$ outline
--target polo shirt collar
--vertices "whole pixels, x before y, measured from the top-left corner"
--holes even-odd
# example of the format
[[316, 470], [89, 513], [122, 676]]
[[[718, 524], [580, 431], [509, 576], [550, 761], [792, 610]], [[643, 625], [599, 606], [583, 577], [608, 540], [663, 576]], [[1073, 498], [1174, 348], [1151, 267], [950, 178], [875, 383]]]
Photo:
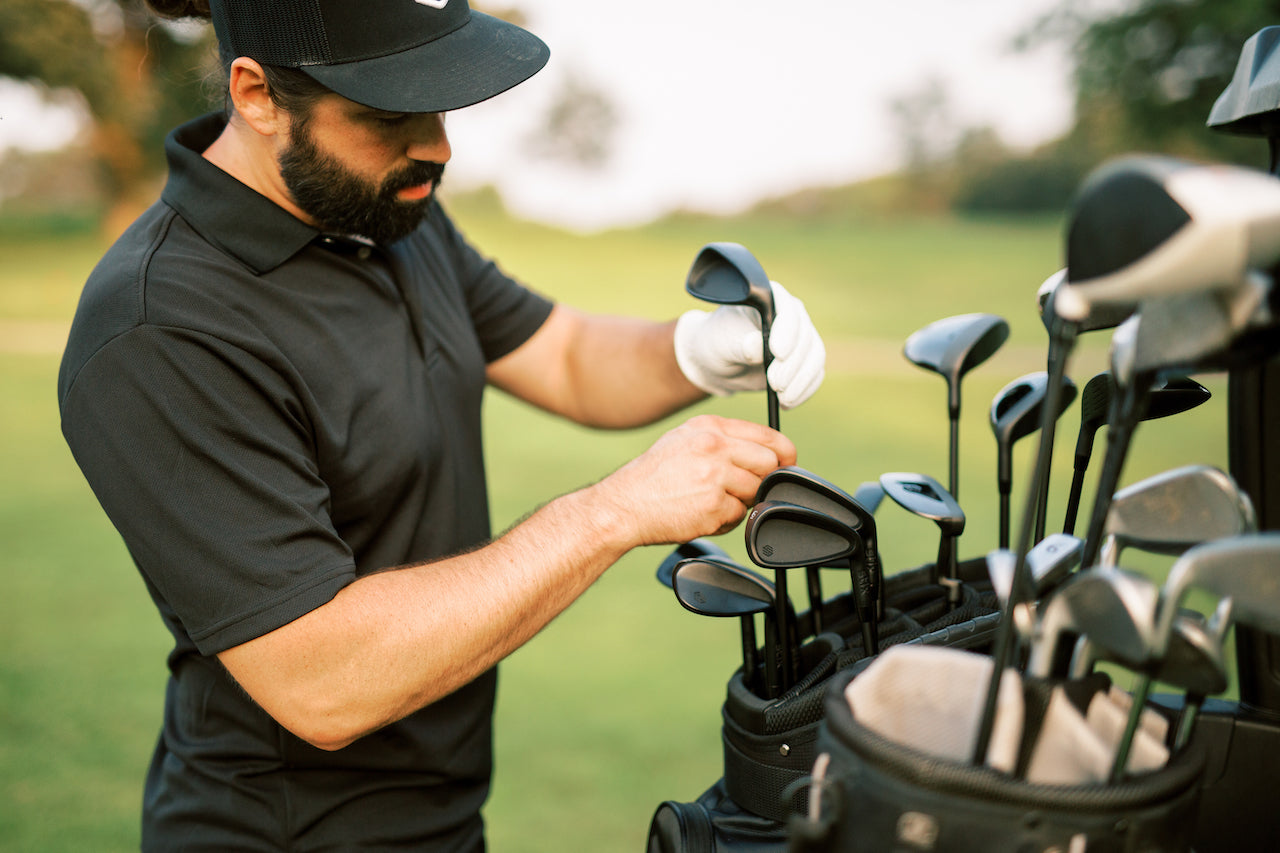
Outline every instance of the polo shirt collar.
[[279, 266], [315, 239], [320, 232], [208, 161], [201, 155], [226, 127], [226, 117], [219, 113], [211, 113], [174, 129], [165, 140], [165, 151], [169, 166], [169, 176], [161, 198], [179, 213], [202, 237], [240, 260], [260, 275]]

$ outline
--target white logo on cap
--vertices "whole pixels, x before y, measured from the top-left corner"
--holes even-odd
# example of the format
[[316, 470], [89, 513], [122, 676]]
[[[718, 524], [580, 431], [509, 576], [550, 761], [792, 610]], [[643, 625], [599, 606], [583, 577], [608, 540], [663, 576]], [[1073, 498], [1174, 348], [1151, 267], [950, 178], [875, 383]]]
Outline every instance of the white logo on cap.
[[442, 9], [446, 7], [449, 1], [450, 0], [414, 0], [419, 4], [431, 7], [437, 9]]

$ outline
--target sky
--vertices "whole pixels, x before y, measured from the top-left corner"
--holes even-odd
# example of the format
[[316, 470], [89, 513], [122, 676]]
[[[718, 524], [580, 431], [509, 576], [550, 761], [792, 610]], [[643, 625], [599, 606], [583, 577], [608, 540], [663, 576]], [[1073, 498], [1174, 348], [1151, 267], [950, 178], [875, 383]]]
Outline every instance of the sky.
[[[918, 92], [931, 80], [941, 80], [949, 99], [952, 128], [992, 125], [1009, 146], [1028, 148], [1061, 134], [1071, 122], [1070, 67], [1058, 46], [1014, 54], [1009, 42], [1055, 0], [808, 0], [688, 0], [638, 3], [595, 0], [511, 0], [526, 15], [528, 27], [551, 46], [551, 60], [540, 74], [494, 100], [450, 114], [448, 125], [454, 153], [447, 180], [457, 187], [495, 184], [514, 213], [581, 230], [638, 224], [680, 207], [725, 214], [802, 187], [838, 184], [890, 171], [901, 163], [900, 133], [888, 110], [891, 100]], [[565, 80], [576, 77], [607, 94], [619, 117], [610, 161], [599, 170], [565, 166], [530, 154], [529, 137]], [[28, 91], [0, 79], [0, 145], [55, 145], [75, 133], [75, 111], [42, 109]]]

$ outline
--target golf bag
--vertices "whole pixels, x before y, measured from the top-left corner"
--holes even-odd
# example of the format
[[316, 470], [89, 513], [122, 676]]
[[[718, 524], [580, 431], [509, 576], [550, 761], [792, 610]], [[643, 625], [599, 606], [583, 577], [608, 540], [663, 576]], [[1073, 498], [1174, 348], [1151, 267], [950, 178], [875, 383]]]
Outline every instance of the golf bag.
[[[831, 678], [817, 744], [823, 773], [809, 784], [809, 816], [791, 821], [790, 852], [801, 853], [913, 850], [983, 853], [994, 850], [1188, 851], [1206, 756], [1202, 748], [1179, 751], [1165, 767], [1128, 778], [1117, 784], [1059, 785], [1033, 783], [985, 766], [951, 762], [887, 738], [857, 721], [845, 694], [852, 672]], [[1038, 692], [1043, 709], [1046, 683], [1022, 685], [1030, 709]], [[1106, 687], [1107, 676], [1096, 675], [1086, 692]]]
[[[658, 807], [649, 826], [648, 853], [713, 853], [720, 850], [747, 853], [779, 853], [788, 849], [789, 825], [796, 796], [813, 768], [829, 682], [838, 677], [852, 678], [874, 659], [865, 653], [851, 595], [829, 600], [824, 607], [824, 630], [801, 648], [803, 678], [783, 696], [768, 701], [747, 690], [741, 668], [730, 678], [722, 710], [723, 776], [693, 802], [666, 801]], [[982, 582], [961, 583], [959, 606], [951, 607], [947, 589], [932, 582], [932, 567], [923, 567], [887, 577], [880, 643], [881, 649], [909, 642], [985, 651], [994, 636], [999, 616], [997, 599]], [[985, 562], [978, 560], [961, 563], [961, 578], [985, 576]], [[799, 616], [801, 631], [811, 624], [811, 613]]]

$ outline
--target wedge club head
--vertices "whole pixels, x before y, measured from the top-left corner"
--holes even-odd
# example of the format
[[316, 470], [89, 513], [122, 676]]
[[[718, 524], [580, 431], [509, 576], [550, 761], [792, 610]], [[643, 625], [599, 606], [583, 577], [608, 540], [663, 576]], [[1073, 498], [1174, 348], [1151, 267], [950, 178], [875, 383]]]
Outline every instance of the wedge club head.
[[[862, 585], [861, 596], [855, 588], [855, 600], [865, 602], [859, 616], [862, 621], [871, 625], [868, 648], [877, 649], [875, 624], [879, 617], [879, 604], [883, 595], [883, 572], [879, 555], [874, 511], [862, 505], [860, 501], [822, 477], [798, 466], [785, 466], [774, 470], [764, 477], [757, 492], [756, 503], [767, 501], [788, 502], [826, 513], [856, 531], [861, 539], [862, 566], [850, 563], [853, 583]], [[874, 487], [882, 497], [883, 492], [877, 483]]]
[[[760, 317], [763, 346], [763, 366], [766, 373], [772, 361], [770, 334], [775, 315], [775, 306], [771, 282], [763, 267], [750, 251], [739, 244], [728, 242], [714, 242], [704, 246], [695, 258], [686, 279], [686, 291], [695, 297], [707, 302], [724, 305], [740, 305], [754, 308]], [[779, 429], [779, 408], [776, 392], [766, 383], [769, 427]]]
[[688, 542], [677, 545], [672, 551], [660, 564], [656, 572], [656, 577], [659, 583], [668, 588], [672, 588], [672, 575], [677, 564], [682, 560], [700, 557], [713, 557], [731, 559], [729, 554], [721, 547], [712, 540], [705, 538], [698, 538]]

